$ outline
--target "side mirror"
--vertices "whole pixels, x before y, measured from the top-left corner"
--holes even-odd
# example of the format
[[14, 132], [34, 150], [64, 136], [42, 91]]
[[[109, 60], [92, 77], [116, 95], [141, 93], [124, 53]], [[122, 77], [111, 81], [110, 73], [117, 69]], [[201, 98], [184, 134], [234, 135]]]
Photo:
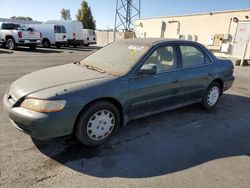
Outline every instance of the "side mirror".
[[157, 68], [155, 64], [146, 64], [142, 66], [139, 72], [139, 75], [152, 75], [157, 73]]

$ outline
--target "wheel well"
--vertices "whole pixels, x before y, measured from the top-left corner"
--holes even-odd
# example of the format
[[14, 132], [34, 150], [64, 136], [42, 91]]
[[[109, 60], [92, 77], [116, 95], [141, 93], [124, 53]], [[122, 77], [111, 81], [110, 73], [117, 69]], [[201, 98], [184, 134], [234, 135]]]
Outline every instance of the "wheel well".
[[217, 82], [221, 87], [221, 93], [220, 93], [222, 96], [224, 84], [222, 80], [219, 78], [216, 79], [212, 82]]
[[81, 114], [90, 106], [95, 103], [99, 101], [106, 101], [112, 103], [118, 110], [120, 115], [121, 121], [120, 125], [123, 125], [124, 121], [123, 110], [123, 108], [120, 102], [117, 100], [113, 98], [105, 97], [107, 98], [100, 98], [92, 101], [85, 105], [82, 109], [77, 116], [77, 117], [74, 124], [74, 128], [73, 132], [75, 132], [76, 124], [78, 120], [79, 119]]
[[42, 41], [42, 43], [47, 40], [50, 44], [50, 40], [47, 38], [43, 38]]
[[6, 43], [7, 41], [7, 40], [11, 38], [12, 39], [15, 41], [14, 37], [12, 36], [6, 36], [5, 39]]

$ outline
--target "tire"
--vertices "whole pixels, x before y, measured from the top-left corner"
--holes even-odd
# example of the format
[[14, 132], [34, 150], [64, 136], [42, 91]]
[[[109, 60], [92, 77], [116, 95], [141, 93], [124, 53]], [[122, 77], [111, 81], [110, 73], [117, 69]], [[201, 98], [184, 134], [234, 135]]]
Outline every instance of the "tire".
[[117, 109], [112, 103], [104, 101], [100, 101], [95, 103], [94, 103], [81, 113], [76, 124], [75, 134], [79, 141], [88, 146], [96, 146], [101, 144], [105, 142], [116, 133], [119, 127], [120, 123], [120, 115]]
[[30, 50], [36, 50], [37, 46], [34, 44], [35, 45], [31, 45], [29, 46]]
[[12, 50], [16, 50], [17, 48], [17, 46], [15, 40], [13, 38], [9, 38], [7, 41], [7, 45], [8, 49]]
[[5, 48], [6, 47], [6, 43], [4, 43], [0, 44], [1, 49], [2, 48]]
[[44, 39], [42, 43], [43, 47], [46, 48], [50, 48], [51, 46], [51, 44], [49, 40], [48, 39]]
[[210, 84], [206, 91], [205, 95], [204, 95], [202, 100], [202, 104], [204, 108], [209, 110], [210, 109], [214, 108], [218, 102], [222, 89], [220, 84], [218, 82], [214, 82]]

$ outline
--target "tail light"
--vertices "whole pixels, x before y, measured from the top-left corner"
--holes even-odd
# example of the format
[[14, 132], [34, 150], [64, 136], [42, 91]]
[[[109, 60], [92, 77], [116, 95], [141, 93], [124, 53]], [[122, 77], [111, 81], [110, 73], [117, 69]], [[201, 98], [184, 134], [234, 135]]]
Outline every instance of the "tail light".
[[18, 32], [18, 37], [21, 38], [22, 38], [22, 32]]
[[42, 38], [42, 33], [40, 31], [40, 38]]

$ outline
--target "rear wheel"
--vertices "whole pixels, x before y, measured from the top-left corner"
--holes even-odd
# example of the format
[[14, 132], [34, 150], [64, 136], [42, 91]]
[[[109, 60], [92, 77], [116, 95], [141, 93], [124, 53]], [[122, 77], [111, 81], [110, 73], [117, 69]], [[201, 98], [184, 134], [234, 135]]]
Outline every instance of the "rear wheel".
[[90, 146], [94, 146], [99, 145], [107, 141], [118, 129], [120, 122], [120, 116], [118, 111], [116, 107], [111, 103], [104, 101], [100, 101], [93, 104], [81, 114], [76, 125], [76, 128], [75, 133], [78, 139], [84, 144]]
[[17, 46], [14, 39], [10, 38], [7, 40], [7, 45], [8, 49], [12, 50], [16, 50]]
[[207, 89], [207, 90], [204, 96], [203, 95], [202, 105], [207, 109], [212, 109], [217, 103], [219, 99], [221, 93], [221, 89], [222, 89], [220, 84], [217, 82], [213, 82]]
[[43, 47], [48, 48], [52, 47], [51, 46], [51, 44], [49, 40], [48, 39], [44, 39], [42, 43]]

